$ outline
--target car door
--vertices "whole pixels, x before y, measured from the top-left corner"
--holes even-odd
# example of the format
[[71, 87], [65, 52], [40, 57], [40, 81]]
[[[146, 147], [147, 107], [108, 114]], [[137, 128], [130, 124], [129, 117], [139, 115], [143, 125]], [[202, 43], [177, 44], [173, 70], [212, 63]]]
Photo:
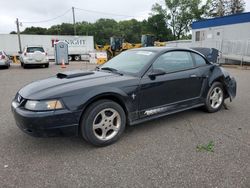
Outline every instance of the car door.
[[[189, 51], [170, 51], [160, 56], [153, 64], [148, 72], [144, 76], [141, 80], [139, 109], [140, 118], [147, 116], [165, 112], [172, 111], [187, 107], [198, 102], [200, 98], [202, 86], [202, 79], [198, 68], [196, 68], [193, 60], [191, 55]], [[164, 70], [166, 74], [153, 77], [149, 76], [150, 72], [154, 70]]]

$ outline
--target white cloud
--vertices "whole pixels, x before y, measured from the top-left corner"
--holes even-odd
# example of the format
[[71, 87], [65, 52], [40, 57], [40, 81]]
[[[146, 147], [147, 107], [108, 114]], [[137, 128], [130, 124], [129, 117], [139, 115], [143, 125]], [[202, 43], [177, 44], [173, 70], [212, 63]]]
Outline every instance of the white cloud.
[[[153, 4], [158, 3], [163, 4], [164, 0], [107, 0], [103, 1], [97, 0], [73, 0], [69, 1], [55, 0], [44, 0], [39, 2], [32, 0], [9, 0], [1, 2], [0, 11], [0, 33], [8, 33], [11, 31], [16, 30], [15, 19], [18, 17], [22, 23], [22, 21], [38, 21], [50, 19], [62, 14], [73, 6], [75, 7], [103, 12], [107, 12], [113, 14], [128, 15], [140, 20], [146, 19], [148, 16], [148, 14], [151, 10]], [[87, 12], [76, 10], [76, 21], [86, 21], [93, 22], [102, 17], [107, 18], [113, 18], [117, 20], [128, 19], [128, 17], [114, 16], [105, 15]], [[70, 12], [62, 17], [52, 21], [44, 23], [32, 24], [23, 23], [23, 27], [20, 28], [23, 30], [27, 27], [34, 25], [34, 26], [49, 27], [55, 24], [59, 24], [63, 22], [72, 23], [72, 13]], [[246, 11], [250, 11], [250, 1], [246, 1]]]

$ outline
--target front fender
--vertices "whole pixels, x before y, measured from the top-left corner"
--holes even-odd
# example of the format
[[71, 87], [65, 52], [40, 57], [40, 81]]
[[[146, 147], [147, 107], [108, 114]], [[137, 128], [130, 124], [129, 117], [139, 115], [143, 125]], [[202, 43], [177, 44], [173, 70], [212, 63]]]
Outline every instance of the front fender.
[[128, 112], [132, 105], [130, 100], [129, 99], [129, 95], [125, 92], [122, 90], [118, 88], [108, 87], [100, 87], [96, 89], [91, 91], [91, 92], [86, 93], [84, 98], [85, 98], [81, 106], [78, 107], [81, 109], [85, 109], [87, 105], [100, 98], [104, 98], [107, 97], [112, 99], [112, 97], [119, 100], [125, 107]]
[[72, 111], [76, 111], [83, 112], [89, 104], [99, 99], [103, 99], [105, 98], [110, 99], [115, 101], [119, 101], [119, 102], [125, 109], [127, 113], [128, 111], [129, 120], [130, 118], [132, 119], [136, 118], [136, 112], [138, 101], [137, 97], [134, 99], [130, 96], [136, 92], [138, 86], [134, 85], [136, 86], [130, 86], [122, 89], [108, 86], [102, 86], [82, 91], [81, 94], [80, 94], [73, 96], [65, 97], [62, 99], [66, 106], [68, 108]]

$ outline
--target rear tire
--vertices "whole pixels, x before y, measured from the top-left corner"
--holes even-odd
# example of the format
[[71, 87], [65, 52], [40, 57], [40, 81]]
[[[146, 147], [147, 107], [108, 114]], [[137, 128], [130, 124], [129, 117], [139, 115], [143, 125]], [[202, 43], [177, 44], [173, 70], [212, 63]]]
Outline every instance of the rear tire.
[[100, 100], [90, 105], [85, 112], [80, 124], [81, 129], [81, 133], [83, 137], [87, 142], [96, 146], [106, 146], [111, 144], [117, 141], [121, 136], [125, 128], [126, 122], [126, 116], [124, 111], [122, 107], [118, 104], [110, 100]]
[[212, 113], [219, 111], [224, 103], [225, 98], [224, 89], [222, 83], [218, 82], [214, 82], [208, 92], [207, 95], [205, 106], [205, 108], [207, 112]]
[[23, 63], [23, 68], [26, 69], [27, 67], [27, 65]]
[[45, 68], [49, 68], [49, 63], [47, 63], [46, 65], [45, 63]]

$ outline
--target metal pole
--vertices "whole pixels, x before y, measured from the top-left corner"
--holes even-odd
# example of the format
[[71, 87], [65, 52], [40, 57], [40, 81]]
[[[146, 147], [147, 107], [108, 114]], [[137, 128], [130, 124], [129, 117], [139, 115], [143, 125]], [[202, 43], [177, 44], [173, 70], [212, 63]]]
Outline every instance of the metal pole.
[[74, 9], [76, 8], [72, 7], [73, 20], [74, 30], [74, 34], [76, 37], [76, 29], [75, 16], [75, 10]]
[[19, 22], [18, 18], [16, 18], [17, 31], [19, 46], [19, 51], [22, 52], [21, 38], [20, 35]]

